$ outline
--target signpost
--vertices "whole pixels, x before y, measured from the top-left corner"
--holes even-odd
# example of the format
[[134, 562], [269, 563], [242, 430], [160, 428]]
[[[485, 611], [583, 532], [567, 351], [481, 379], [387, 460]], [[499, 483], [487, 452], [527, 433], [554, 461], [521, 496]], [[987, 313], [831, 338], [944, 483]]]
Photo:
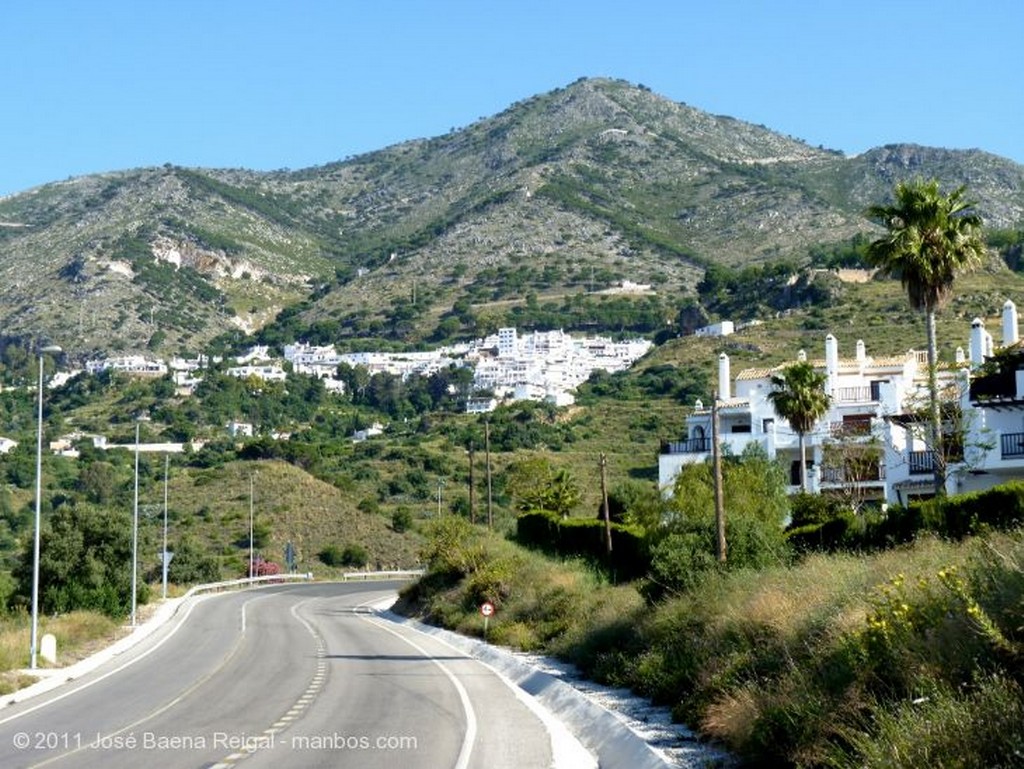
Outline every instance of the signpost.
[[483, 635], [485, 642], [487, 638], [488, 622], [490, 617], [495, 613], [495, 606], [489, 601], [484, 601], [479, 608], [480, 613], [484, 619], [484, 624]]

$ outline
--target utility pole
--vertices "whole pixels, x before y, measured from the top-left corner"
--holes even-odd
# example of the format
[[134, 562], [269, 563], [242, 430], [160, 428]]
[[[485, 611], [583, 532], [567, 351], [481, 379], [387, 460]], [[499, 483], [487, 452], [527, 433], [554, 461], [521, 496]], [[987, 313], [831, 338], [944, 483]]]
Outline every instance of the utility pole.
[[486, 468], [487, 494], [487, 522], [489, 530], [493, 528], [492, 484], [489, 431], [489, 420], [485, 420], [485, 446]]
[[719, 429], [718, 394], [715, 390], [712, 399], [712, 450], [716, 536], [716, 559], [721, 563], [726, 562], [727, 552], [722, 472], [719, 439]]
[[606, 456], [603, 452], [600, 455], [600, 469], [601, 473], [600, 478], [601, 482], [602, 504], [603, 513], [605, 528], [606, 553], [609, 557], [612, 552], [612, 535], [610, 521], [610, 514], [606, 481], [606, 467], [607, 463]]
[[470, 441], [468, 450], [469, 464], [469, 502], [470, 522], [476, 524], [475, 505], [475, 485], [474, 462], [474, 446], [472, 441]]

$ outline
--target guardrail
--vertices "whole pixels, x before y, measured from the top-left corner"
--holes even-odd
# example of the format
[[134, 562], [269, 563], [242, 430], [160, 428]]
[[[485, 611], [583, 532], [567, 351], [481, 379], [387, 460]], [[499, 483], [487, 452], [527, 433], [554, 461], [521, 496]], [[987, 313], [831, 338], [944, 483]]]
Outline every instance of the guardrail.
[[214, 591], [246, 586], [258, 583], [269, 583], [287, 581], [297, 581], [301, 580], [310, 581], [314, 579], [312, 572], [301, 574], [288, 574], [265, 575], [249, 578], [242, 578], [218, 582], [195, 585], [186, 592], [183, 597], [187, 598], [202, 592]]
[[389, 579], [411, 579], [423, 576], [425, 570], [421, 569], [419, 570], [397, 570], [383, 571], [361, 572], [351, 572], [343, 574], [342, 577], [345, 581], [354, 580]]
[[[251, 578], [241, 578], [211, 583], [196, 585], [189, 589], [182, 597], [187, 598], [199, 593], [216, 591], [249, 586], [259, 583], [276, 583], [286, 581], [314, 581], [314, 576], [310, 571], [302, 574], [295, 574], [291, 573], [271, 575], [264, 575]], [[423, 576], [426, 570], [397, 570], [350, 572], [340, 575], [343, 581], [355, 580], [365, 581], [374, 580], [401, 579], [413, 579]]]

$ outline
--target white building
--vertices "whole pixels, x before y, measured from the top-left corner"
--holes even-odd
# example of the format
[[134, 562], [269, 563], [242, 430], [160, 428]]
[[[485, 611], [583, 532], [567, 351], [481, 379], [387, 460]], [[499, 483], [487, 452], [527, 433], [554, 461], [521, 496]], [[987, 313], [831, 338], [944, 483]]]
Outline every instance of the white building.
[[[825, 358], [813, 364], [827, 375], [827, 389], [833, 401], [828, 413], [805, 438], [808, 454], [810, 491], [833, 494], [854, 488], [862, 498], [901, 504], [935, 494], [934, 456], [927, 444], [927, 427], [923, 409], [928, 402], [926, 353], [917, 351], [889, 358], [871, 358], [859, 341], [853, 359], [840, 359], [835, 337], [826, 337]], [[1011, 300], [1002, 307], [1002, 356], [988, 368], [981, 368], [997, 350], [980, 317], [971, 323], [968, 355], [958, 350], [956, 366], [938, 368], [939, 386], [949, 400], [959, 401], [960, 416], [946, 420], [947, 437], [945, 450], [947, 494], [976, 491], [1024, 477], [1024, 348], [1019, 339], [1017, 308]], [[719, 356], [720, 441], [730, 453], [740, 454], [748, 443], [758, 442], [770, 457], [781, 457], [791, 469], [791, 491], [798, 490], [798, 436], [786, 422], [776, 416], [768, 397], [771, 376], [786, 366], [740, 372], [732, 392], [728, 356]], [[711, 411], [700, 404], [687, 420], [687, 434], [682, 440], [666, 443], [659, 458], [659, 484], [667, 491], [683, 464], [705, 461], [710, 455]], [[848, 477], [841, 460], [835, 461], [836, 450], [857, 451], [858, 441], [870, 462], [858, 464], [857, 477]]]
[[699, 328], [694, 331], [694, 336], [709, 337], [722, 337], [732, 335], [735, 331], [734, 323], [727, 320]]
[[[911, 351], [899, 357], [869, 357], [862, 341], [857, 342], [853, 358], [840, 358], [838, 340], [830, 334], [825, 338], [825, 357], [811, 364], [826, 376], [831, 405], [826, 415], [805, 438], [809, 489], [814, 492], [841, 491], [855, 486], [862, 498], [887, 499], [889, 492], [881, 441], [888, 429], [887, 417], [902, 413], [907, 402], [919, 397], [927, 383], [926, 353]], [[726, 451], [738, 455], [751, 443], [759, 444], [770, 458], [780, 458], [789, 470], [790, 491], [799, 490], [799, 437], [787, 421], [777, 416], [769, 398], [772, 376], [781, 373], [787, 365], [741, 371], [732, 384], [729, 357], [723, 353], [719, 356], [718, 381], [720, 440]], [[665, 444], [659, 457], [659, 485], [667, 492], [683, 464], [707, 461], [711, 452], [711, 409], [699, 404], [687, 420], [685, 438]], [[840, 450], [862, 454], [866, 462], [851, 463], [840, 454]], [[797, 360], [807, 360], [802, 351]], [[856, 463], [856, 473], [849, 469]]]
[[266, 381], [286, 381], [287, 374], [282, 367], [276, 364], [265, 364], [263, 365], [247, 365], [228, 368], [225, 372], [226, 375], [244, 379], [248, 377], [254, 377]]
[[653, 343], [642, 339], [617, 342], [605, 337], [574, 338], [560, 330], [542, 331], [519, 335], [515, 328], [501, 328], [498, 333], [481, 340], [465, 357], [474, 366], [474, 386], [476, 390], [489, 390], [500, 396], [514, 399], [545, 400], [549, 402], [567, 404], [575, 401], [572, 394], [596, 369], [612, 372], [626, 369], [651, 349]]
[[151, 359], [141, 355], [131, 355], [86, 361], [86, 371], [91, 374], [97, 374], [108, 370], [120, 372], [136, 376], [161, 376], [167, 373], [168, 368], [166, 363], [159, 359]]

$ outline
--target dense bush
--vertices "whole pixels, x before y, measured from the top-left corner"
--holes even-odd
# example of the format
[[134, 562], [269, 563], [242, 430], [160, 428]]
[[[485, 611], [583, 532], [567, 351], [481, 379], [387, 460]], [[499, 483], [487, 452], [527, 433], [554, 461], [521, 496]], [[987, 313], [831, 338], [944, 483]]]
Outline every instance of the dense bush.
[[[40, 609], [46, 613], [63, 613], [79, 609], [93, 610], [112, 616], [125, 616], [131, 609], [131, 570], [125, 566], [132, 563], [132, 521], [126, 512], [104, 509], [83, 503], [76, 505], [62, 505], [55, 510], [41, 536], [39, 579], [45, 590], [40, 591]], [[27, 537], [22, 555], [14, 572], [17, 588], [12, 599], [20, 606], [27, 606], [30, 600], [33, 571], [32, 539]], [[149, 565], [141, 561], [137, 586], [137, 602], [145, 603], [150, 590], [141, 577]]]
[[334, 544], [325, 547], [318, 553], [318, 557], [325, 565], [333, 567], [341, 567], [345, 566], [360, 567], [365, 566], [369, 558], [367, 551], [361, 544], [349, 544], [342, 548]]
[[520, 515], [517, 521], [517, 539], [523, 544], [562, 556], [574, 556], [587, 558], [614, 571], [617, 578], [633, 579], [646, 575], [650, 564], [650, 558], [644, 533], [639, 527], [616, 523], [611, 524], [612, 552], [607, 553], [605, 524], [602, 520], [577, 518], [565, 518], [548, 511], [532, 511]]
[[833, 551], [837, 550], [866, 551], [883, 549], [910, 542], [923, 532], [958, 539], [992, 530], [1006, 530], [1024, 525], [1024, 482], [1009, 483], [987, 490], [911, 503], [907, 506], [892, 506], [884, 513], [869, 512], [859, 517], [822, 497], [794, 498], [793, 523], [786, 534], [790, 542], [799, 551]]

